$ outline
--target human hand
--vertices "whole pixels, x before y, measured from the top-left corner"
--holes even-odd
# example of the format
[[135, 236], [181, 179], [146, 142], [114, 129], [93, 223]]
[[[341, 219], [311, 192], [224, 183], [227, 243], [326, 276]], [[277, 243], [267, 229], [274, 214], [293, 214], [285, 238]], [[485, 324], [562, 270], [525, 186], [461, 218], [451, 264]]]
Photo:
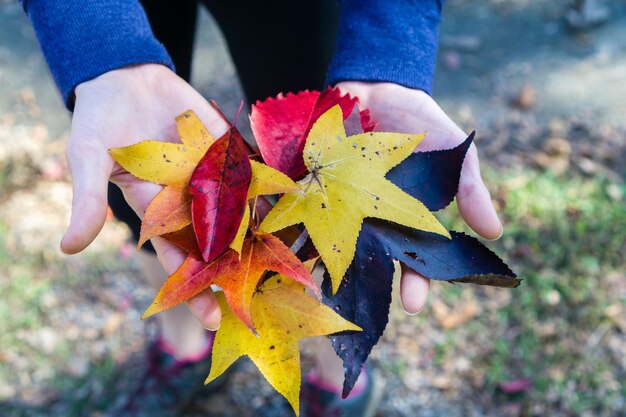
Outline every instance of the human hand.
[[[413, 133], [427, 132], [425, 139], [417, 148], [421, 151], [452, 148], [463, 142], [467, 136], [443, 111], [429, 95], [422, 91], [408, 88], [396, 84], [386, 83], [341, 82], [337, 85], [343, 92], [359, 97], [362, 107], [370, 110], [373, 120], [378, 121], [377, 130]], [[468, 151], [462, 167], [457, 198], [458, 207], [461, 215], [467, 224], [480, 235], [488, 239], [496, 239], [500, 237], [503, 229], [491, 200], [490, 194], [481, 177], [476, 146], [472, 143]], [[410, 314], [417, 314], [425, 304], [429, 288], [430, 280], [402, 265], [401, 298], [405, 311]]]
[[[107, 189], [109, 180], [119, 186], [131, 207], [142, 217], [148, 204], [161, 189], [158, 185], [136, 179], [115, 162], [108, 154], [108, 149], [126, 146], [147, 139], [170, 141], [178, 137], [174, 120], [176, 116], [191, 108], [195, 111], [213, 136], [217, 138], [227, 131], [228, 125], [206, 100], [188, 84], [165, 66], [153, 64], [144, 64], [111, 71], [77, 86], [76, 99], [69, 142], [66, 154], [73, 181], [73, 199], [70, 223], [61, 242], [61, 248], [65, 253], [74, 254], [86, 248], [100, 232], [106, 219], [107, 209]], [[214, 294], [209, 290], [189, 300], [188, 304], [193, 314], [208, 328], [217, 328], [222, 317]], [[160, 261], [168, 274], [174, 272], [185, 259], [185, 254], [173, 245], [159, 237], [152, 240]]]

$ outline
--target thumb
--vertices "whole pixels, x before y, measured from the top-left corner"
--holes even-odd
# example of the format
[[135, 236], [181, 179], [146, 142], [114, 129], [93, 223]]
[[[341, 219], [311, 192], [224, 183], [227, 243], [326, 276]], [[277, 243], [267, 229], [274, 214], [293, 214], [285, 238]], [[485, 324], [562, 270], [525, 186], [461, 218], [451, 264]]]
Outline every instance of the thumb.
[[61, 249], [64, 253], [73, 254], [82, 251], [96, 238], [103, 226], [107, 215], [107, 194], [108, 182], [113, 166], [113, 161], [99, 142], [94, 141], [90, 142], [88, 137], [72, 137], [68, 146], [67, 159], [73, 182], [73, 196], [70, 223], [61, 241]]

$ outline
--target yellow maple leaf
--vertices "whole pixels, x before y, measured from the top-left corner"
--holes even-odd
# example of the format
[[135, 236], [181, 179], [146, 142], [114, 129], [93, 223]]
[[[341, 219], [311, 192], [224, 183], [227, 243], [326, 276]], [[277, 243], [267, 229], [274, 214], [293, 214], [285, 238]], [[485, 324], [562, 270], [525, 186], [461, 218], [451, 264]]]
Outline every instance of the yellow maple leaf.
[[[151, 238], [180, 230], [192, 222], [190, 206], [192, 198], [189, 192], [189, 182], [195, 168], [208, 149], [215, 141], [204, 125], [191, 109], [176, 117], [176, 126], [182, 143], [176, 143], [147, 140], [126, 147], [109, 149], [109, 153], [123, 168], [138, 178], [165, 186], [163, 190], [151, 201], [146, 210], [142, 224], [138, 248]], [[283, 193], [298, 189], [297, 185], [288, 177], [275, 169], [255, 161], [251, 161], [252, 178], [248, 195], [248, 200], [261, 195]], [[238, 252], [240, 252], [248, 227], [250, 216], [250, 210], [247, 206], [236, 236], [230, 246]]]
[[[251, 160], [252, 176], [247, 198], [250, 200], [262, 195], [267, 195], [283, 193], [294, 191], [300, 188], [288, 176], [277, 170], [264, 164]], [[233, 241], [230, 245], [230, 248], [241, 254], [241, 249], [249, 226], [251, 214], [249, 205], [246, 205], [244, 213], [237, 233]]]
[[182, 143], [176, 143], [147, 140], [125, 147], [109, 149], [109, 154], [125, 169], [137, 178], [159, 184], [164, 185], [164, 189], [159, 192], [147, 207], [141, 227], [138, 249], [150, 238], [179, 230], [191, 223], [189, 182], [195, 168], [210, 146], [215, 140], [192, 110], [188, 110], [176, 117], [176, 126]]
[[204, 155], [209, 147], [215, 142], [215, 138], [209, 133], [207, 129], [192, 110], [188, 110], [175, 118], [177, 130], [183, 144], [189, 149], [190, 153], [186, 154], [197, 164]]
[[305, 163], [310, 173], [298, 183], [300, 189], [282, 197], [261, 224], [260, 231], [271, 233], [297, 223], [304, 224], [332, 279], [333, 294], [338, 289], [344, 274], [353, 259], [357, 240], [363, 219], [367, 217], [375, 217], [418, 229], [450, 237], [449, 233], [423, 204], [403, 191], [384, 177], [387, 172], [409, 156], [425, 135], [378, 132], [364, 133], [346, 137], [340, 106], [335, 106], [322, 115], [313, 126], [307, 138], [303, 154]]
[[209, 147], [215, 140], [193, 111], [189, 110], [176, 117], [176, 124], [182, 143], [176, 143], [151, 140], [146, 140], [126, 147], [109, 149], [110, 155], [125, 169], [139, 179], [163, 185], [173, 185], [188, 184], [191, 176], [198, 163]]
[[252, 312], [256, 325], [257, 337], [234, 315], [221, 292], [216, 293], [223, 315], [220, 328], [215, 337], [212, 354], [211, 371], [205, 382], [209, 383], [218, 377], [240, 357], [247, 354], [271, 385], [288, 400], [298, 416], [299, 412], [299, 395], [301, 380], [300, 358], [298, 340], [303, 338], [326, 335], [349, 330], [361, 331], [361, 328], [344, 319], [328, 307], [304, 293], [304, 285], [277, 274], [260, 286], [252, 301]]

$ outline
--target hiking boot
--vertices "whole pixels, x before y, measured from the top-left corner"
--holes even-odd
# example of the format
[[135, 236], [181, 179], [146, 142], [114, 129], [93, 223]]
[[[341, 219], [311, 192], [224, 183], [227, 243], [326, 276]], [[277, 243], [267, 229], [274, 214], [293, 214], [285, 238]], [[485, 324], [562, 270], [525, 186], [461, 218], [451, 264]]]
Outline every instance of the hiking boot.
[[331, 387], [327, 387], [315, 380], [315, 378], [307, 377], [302, 388], [302, 396], [301, 417], [372, 417], [376, 411], [380, 403], [382, 396], [382, 386], [376, 377], [371, 367], [367, 366], [364, 369], [366, 376], [366, 380], [363, 387], [358, 391], [353, 391], [346, 399], [342, 399], [340, 395]]
[[227, 379], [226, 373], [206, 387], [204, 382], [209, 372], [211, 364], [211, 355], [214, 333], [211, 333], [205, 351], [192, 358], [181, 360], [176, 359], [163, 341], [159, 340], [151, 344], [147, 351], [145, 369], [139, 373], [139, 378], [124, 394], [105, 414], [106, 417], [179, 417], [190, 404], [194, 397], [201, 392], [205, 394], [215, 391], [225, 383]]

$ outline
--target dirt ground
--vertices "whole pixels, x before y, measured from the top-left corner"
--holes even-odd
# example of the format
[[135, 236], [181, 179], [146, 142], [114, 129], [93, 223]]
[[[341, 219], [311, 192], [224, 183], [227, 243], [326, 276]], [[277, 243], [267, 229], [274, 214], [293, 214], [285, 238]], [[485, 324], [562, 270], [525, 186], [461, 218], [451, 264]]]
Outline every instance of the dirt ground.
[[[490, 0], [480, 2], [446, 1], [434, 97], [465, 130], [476, 130], [483, 168], [507, 226], [503, 239], [489, 244], [518, 270], [525, 283], [515, 291], [464, 286], [433, 285], [429, 303], [420, 316], [407, 318], [395, 301], [388, 329], [372, 355], [387, 388], [378, 416], [464, 417], [469, 416], [626, 416], [626, 250], [626, 187], [626, 3], [622, 0], [576, 2], [564, 1]], [[71, 187], [63, 154], [70, 121], [50, 77], [27, 19], [16, 1], [0, 0], [0, 416], [98, 416], [120, 394], [121, 381], [127, 378], [156, 327], [138, 319], [154, 294], [140, 278], [128, 232], [112, 218], [93, 245], [81, 255], [62, 256], [57, 245], [69, 218]], [[240, 369], [223, 390], [195, 400], [188, 416], [291, 416], [285, 401], [272, 390], [249, 361], [242, 361]], [[217, 100], [227, 115], [233, 115], [242, 98], [235, 71], [213, 22], [206, 14], [201, 15], [192, 82], [206, 96]], [[453, 212], [443, 216], [452, 225], [462, 227]]]

